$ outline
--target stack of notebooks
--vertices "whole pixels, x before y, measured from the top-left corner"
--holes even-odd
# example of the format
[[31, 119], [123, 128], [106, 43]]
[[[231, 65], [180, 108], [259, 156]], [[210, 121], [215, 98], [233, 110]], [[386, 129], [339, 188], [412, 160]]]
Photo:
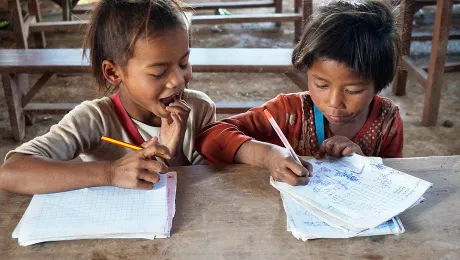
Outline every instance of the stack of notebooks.
[[169, 237], [175, 210], [175, 203], [177, 175], [174, 171], [166, 174], [160, 174], [160, 181], [154, 185], [153, 190], [136, 190], [113, 187], [97, 187], [57, 193], [37, 195], [33, 197], [25, 213], [13, 233], [13, 238], [17, 238], [20, 245], [25, 246], [47, 241], [71, 240], [80, 239], [125, 238], [137, 238], [152, 239]]
[[368, 236], [392, 234], [400, 234], [404, 232], [404, 228], [398, 217], [399, 214], [423, 201], [423, 194], [433, 184], [383, 165], [381, 158], [372, 158], [356, 155], [350, 157], [336, 158], [327, 158], [323, 160], [309, 159], [313, 167], [313, 175], [308, 186], [291, 186], [285, 183], [275, 181], [271, 179], [271, 184], [280, 191], [287, 218], [287, 229], [298, 239], [305, 241], [309, 239], [326, 238], [347, 238], [357, 236]]

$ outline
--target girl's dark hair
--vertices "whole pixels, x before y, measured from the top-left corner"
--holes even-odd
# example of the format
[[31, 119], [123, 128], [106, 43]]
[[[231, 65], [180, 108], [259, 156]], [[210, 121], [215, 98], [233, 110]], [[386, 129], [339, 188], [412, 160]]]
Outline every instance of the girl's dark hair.
[[374, 81], [376, 94], [387, 86], [392, 80], [398, 64], [400, 51], [400, 41], [396, 29], [395, 17], [393, 13], [396, 9], [387, 2], [374, 0], [360, 1], [338, 1], [319, 8], [310, 19], [306, 25], [301, 39], [293, 51], [292, 62], [295, 67], [305, 72], [318, 59], [333, 60], [344, 64], [359, 74]]
[[[125, 66], [129, 60], [134, 54], [134, 48], [137, 40], [143, 37], [149, 37], [153, 34], [160, 33], [179, 27], [187, 28], [184, 10], [179, 0], [101, 0], [96, 5], [93, 11], [92, 17], [87, 30], [84, 42], [84, 51], [83, 55], [89, 58], [91, 64], [92, 72], [100, 91], [109, 92], [113, 91], [113, 86], [109, 86], [104, 76], [102, 69], [102, 61], [109, 60], [114, 62], [120, 66]], [[86, 54], [89, 48], [89, 55]]]

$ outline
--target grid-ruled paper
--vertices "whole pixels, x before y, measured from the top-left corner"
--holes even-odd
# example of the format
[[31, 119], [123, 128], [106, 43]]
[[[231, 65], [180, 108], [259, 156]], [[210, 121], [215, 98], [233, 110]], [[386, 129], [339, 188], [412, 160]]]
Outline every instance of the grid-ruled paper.
[[35, 195], [25, 213], [13, 236], [18, 237], [20, 245], [27, 245], [43, 241], [88, 238], [101, 238], [132, 237], [151, 238], [169, 236], [168, 217], [167, 178], [166, 174], [161, 174], [159, 183], [155, 183], [153, 190], [141, 190], [125, 189], [114, 187], [97, 187], [50, 194]]

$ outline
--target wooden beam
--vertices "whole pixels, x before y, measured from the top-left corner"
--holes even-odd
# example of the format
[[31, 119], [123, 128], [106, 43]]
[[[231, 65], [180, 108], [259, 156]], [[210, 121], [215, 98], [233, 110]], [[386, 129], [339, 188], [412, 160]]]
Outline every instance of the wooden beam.
[[[186, 4], [192, 9], [196, 11], [199, 10], [213, 10], [221, 8], [230, 9], [258, 8], [263, 7], [271, 7], [275, 6], [275, 1], [241, 1], [237, 2], [220, 2], [198, 3], [192, 3]], [[75, 7], [72, 11], [72, 13], [77, 14], [84, 14], [92, 11], [94, 5], [90, 4], [88, 5], [79, 5]], [[187, 9], [187, 5], [185, 8]]]
[[32, 99], [44, 85], [54, 74], [55, 73], [49, 72], [44, 74], [37, 80], [37, 81], [34, 85], [34, 86], [30, 88], [30, 89], [25, 96], [22, 101], [22, 104], [24, 108]]
[[[401, 49], [402, 55], [408, 55], [410, 52], [410, 46], [412, 31], [414, 14], [416, 9], [415, 0], [401, 0], [400, 7], [400, 12], [398, 24], [398, 33], [401, 38]], [[400, 65], [397, 69], [395, 76], [393, 80], [392, 89], [393, 92], [396, 96], [405, 95], [406, 86], [407, 78], [407, 72], [402, 65], [403, 61], [402, 61], [401, 57], [399, 61]]]
[[289, 14], [262, 14], [240, 15], [230, 15], [226, 16], [218, 15], [201, 15], [192, 17], [193, 24], [214, 24], [237, 23], [248, 23], [271, 22], [293, 22], [298, 21], [302, 19], [302, 14]]
[[[444, 66], [444, 73], [449, 72], [455, 72], [460, 71], [460, 62], [447, 62]], [[422, 67], [424, 69], [422, 70], [428, 71], [428, 66], [426, 65]]]
[[262, 105], [266, 102], [264, 101], [218, 101], [220, 102], [216, 102], [216, 113], [219, 114], [236, 114], [243, 113], [254, 107], [257, 107]]
[[30, 31], [33, 32], [43, 32], [64, 31], [77, 31], [82, 30], [82, 31], [86, 30], [87, 27], [89, 23], [89, 20], [83, 20], [81, 21], [68, 21], [46, 22], [41, 22], [33, 24], [30, 25]]
[[[432, 35], [415, 35], [410, 39], [413, 41], [431, 41], [433, 39]], [[460, 34], [452, 34], [450, 35], [449, 36], [449, 40], [460, 40]]]
[[9, 8], [12, 16], [12, 28], [15, 36], [15, 40], [17, 45], [17, 48], [23, 49], [27, 49], [28, 47], [28, 34], [25, 33], [27, 29], [24, 22], [24, 18], [22, 14], [20, 0], [9, 0], [8, 3]]
[[190, 6], [195, 10], [212, 10], [221, 8], [230, 9], [250, 8], [271, 7], [275, 6], [275, 1], [242, 1], [238, 2], [220, 2], [198, 3], [193, 3], [187, 4]]
[[22, 102], [23, 97], [26, 91], [28, 78], [26, 74], [16, 74], [2, 73], [2, 79], [6, 102], [8, 110], [13, 136], [16, 141], [20, 141], [24, 138], [25, 134], [25, 120]]
[[418, 83], [424, 88], [425, 88], [427, 82], [428, 76], [427, 72], [426, 72], [421, 68], [416, 65], [409, 57], [405, 56], [403, 57], [402, 58], [402, 65], [406, 71], [408, 71], [410, 74], [414, 76]]
[[449, 31], [451, 24], [453, 4], [453, 0], [437, 0], [432, 46], [431, 48], [430, 63], [428, 73], [428, 78], [425, 91], [424, 106], [422, 122], [423, 126], [432, 126], [436, 125], [441, 95], [442, 83], [442, 79], [447, 50], [447, 46], [449, 37]]
[[[77, 103], [30, 103], [23, 109], [29, 114], [63, 114], [67, 113], [78, 105]], [[262, 106], [266, 101], [217, 101], [216, 104], [216, 110], [217, 114], [236, 114], [245, 112], [254, 107]]]

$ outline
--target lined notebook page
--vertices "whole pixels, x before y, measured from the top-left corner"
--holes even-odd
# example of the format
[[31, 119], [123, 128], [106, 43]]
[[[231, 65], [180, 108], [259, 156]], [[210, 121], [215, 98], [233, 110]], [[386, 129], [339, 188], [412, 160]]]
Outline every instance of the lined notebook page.
[[309, 212], [293, 199], [289, 195], [281, 194], [283, 203], [287, 217], [288, 223], [288, 231], [291, 231], [296, 238], [303, 240], [321, 238], [347, 238], [357, 236], [369, 236], [393, 234], [400, 234], [404, 232], [404, 229], [398, 217], [395, 217], [390, 220], [383, 223], [373, 229], [370, 229], [360, 233], [355, 233], [345, 232], [342, 230], [331, 227], [327, 223], [322, 221]]
[[[34, 196], [21, 221], [12, 236], [18, 238], [21, 245], [33, 244], [41, 241], [89, 238], [139, 237], [144, 238], [169, 237], [168, 205], [167, 175], [161, 173], [159, 182], [154, 185], [154, 189], [148, 191], [117, 188], [118, 187], [96, 187], [58, 193], [38, 195]], [[175, 188], [170, 196], [175, 196]], [[175, 212], [169, 212], [172, 216]]]
[[[367, 160], [364, 156], [353, 155], [366, 164], [360, 172], [353, 170], [340, 160], [320, 161], [313, 159], [309, 161], [313, 167], [313, 175], [308, 186], [291, 186], [285, 183], [271, 181], [271, 184], [281, 191], [291, 196], [317, 217], [334, 227], [341, 227], [352, 232], [359, 232], [366, 229], [373, 228], [404, 211], [415, 203], [431, 185], [431, 183], [385, 166], [381, 163]], [[312, 209], [323, 214], [315, 214]], [[308, 204], [311, 208], [304, 206]]]

